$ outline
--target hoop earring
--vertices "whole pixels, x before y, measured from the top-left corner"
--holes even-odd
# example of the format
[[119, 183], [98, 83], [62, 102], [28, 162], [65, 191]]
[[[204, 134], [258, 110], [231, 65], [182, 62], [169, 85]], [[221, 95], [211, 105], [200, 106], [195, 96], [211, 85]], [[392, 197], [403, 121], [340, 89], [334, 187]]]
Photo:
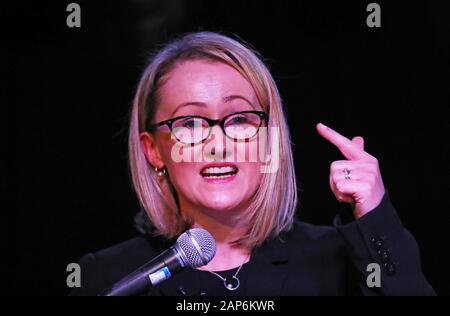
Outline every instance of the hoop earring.
[[166, 168], [163, 168], [165, 167], [158, 169], [160, 168], [155, 167], [154, 170], [157, 174], [158, 177], [162, 177], [166, 175]]

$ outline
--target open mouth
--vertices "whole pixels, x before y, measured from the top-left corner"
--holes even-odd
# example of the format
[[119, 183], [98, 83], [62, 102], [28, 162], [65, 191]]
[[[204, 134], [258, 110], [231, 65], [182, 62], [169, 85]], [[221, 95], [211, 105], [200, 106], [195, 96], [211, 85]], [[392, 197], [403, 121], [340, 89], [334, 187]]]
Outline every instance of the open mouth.
[[238, 168], [234, 166], [222, 166], [220, 167], [207, 167], [201, 170], [200, 174], [205, 178], [208, 179], [220, 179], [230, 177], [238, 173]]

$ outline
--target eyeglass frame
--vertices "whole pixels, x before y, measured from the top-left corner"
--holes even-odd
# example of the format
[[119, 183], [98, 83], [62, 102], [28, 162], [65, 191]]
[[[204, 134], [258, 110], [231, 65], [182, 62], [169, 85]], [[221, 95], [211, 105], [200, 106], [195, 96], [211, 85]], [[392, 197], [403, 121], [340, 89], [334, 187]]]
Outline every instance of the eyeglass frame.
[[[193, 115], [179, 116], [150, 125], [147, 129], [150, 132], [154, 132], [159, 127], [164, 125], [168, 126], [170, 130], [172, 135], [180, 142], [184, 144], [189, 144], [193, 145], [195, 144], [202, 143], [208, 139], [214, 126], [219, 125], [221, 129], [225, 136], [235, 141], [246, 141], [257, 135], [264, 121], [268, 124], [269, 117], [268, 113], [264, 111], [249, 110], [247, 111], [241, 111], [232, 113], [227, 115], [220, 119], [211, 119], [203, 116]], [[200, 141], [195, 143], [186, 143], [179, 140], [173, 133], [173, 123], [178, 120], [185, 118], [200, 118], [206, 121], [208, 124], [209, 129], [208, 136]], [[255, 134], [248, 138], [243, 139], [239, 139], [231, 137], [226, 133], [224, 124], [227, 119], [232, 116], [245, 113], [250, 113], [257, 114], [260, 118], [260, 123]]]

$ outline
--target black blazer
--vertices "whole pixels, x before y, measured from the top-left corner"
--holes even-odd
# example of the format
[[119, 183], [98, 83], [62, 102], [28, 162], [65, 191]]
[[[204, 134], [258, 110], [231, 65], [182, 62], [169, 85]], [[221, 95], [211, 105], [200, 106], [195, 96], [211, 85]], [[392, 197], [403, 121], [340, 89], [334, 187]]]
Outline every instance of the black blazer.
[[[246, 294], [252, 296], [311, 295], [435, 295], [434, 291], [422, 273], [418, 246], [414, 238], [402, 225], [387, 193], [378, 207], [358, 220], [343, 224], [339, 215], [335, 218], [334, 227], [316, 226], [301, 222], [295, 222], [293, 229], [278, 238], [267, 241], [260, 247], [254, 250], [251, 257]], [[96, 253], [83, 256], [80, 262], [81, 268], [81, 287], [72, 291], [70, 295], [97, 295], [110, 286], [172, 245], [174, 241], [156, 237], [140, 236]], [[159, 285], [143, 295], [177, 295], [178, 279], [176, 275]], [[367, 272], [368, 263], [378, 263], [381, 268], [381, 287], [368, 288], [366, 278], [371, 272]]]

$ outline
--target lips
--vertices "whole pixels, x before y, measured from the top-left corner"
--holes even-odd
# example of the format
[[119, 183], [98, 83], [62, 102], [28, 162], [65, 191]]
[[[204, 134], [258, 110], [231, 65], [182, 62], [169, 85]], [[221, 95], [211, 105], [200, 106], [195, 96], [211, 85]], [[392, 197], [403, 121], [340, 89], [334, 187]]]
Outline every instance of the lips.
[[222, 163], [215, 163], [213, 164], [209, 164], [202, 168], [200, 172], [201, 176], [206, 179], [221, 179], [229, 177], [231, 177], [237, 174], [239, 170], [234, 164]]

